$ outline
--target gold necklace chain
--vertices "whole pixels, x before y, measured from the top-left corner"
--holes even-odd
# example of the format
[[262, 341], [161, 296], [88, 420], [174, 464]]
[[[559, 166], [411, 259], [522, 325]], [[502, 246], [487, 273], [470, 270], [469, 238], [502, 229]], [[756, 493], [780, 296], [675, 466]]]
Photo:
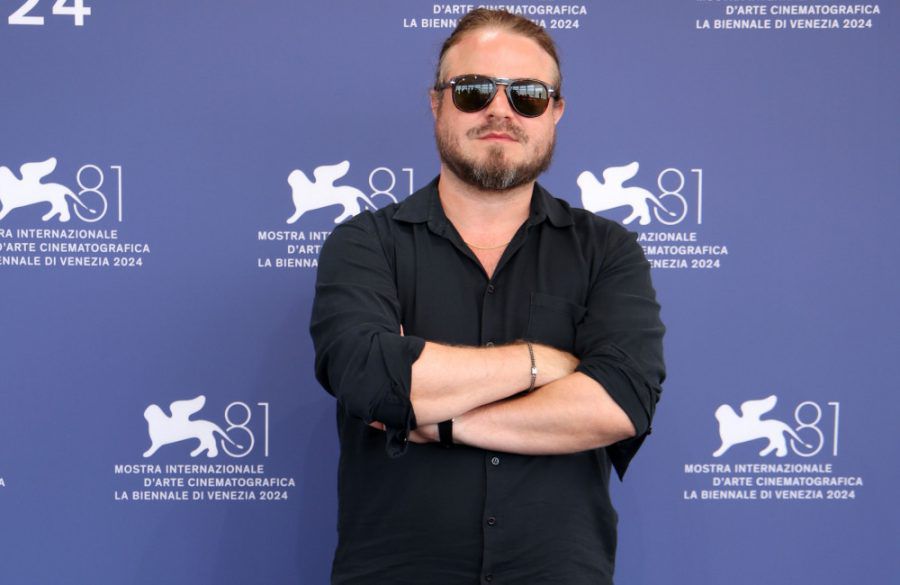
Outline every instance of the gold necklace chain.
[[478, 246], [468, 242], [464, 240], [464, 241], [469, 247], [480, 250], [492, 250], [501, 248], [507, 246], [511, 241], [511, 240], [499, 245], [485, 247], [483, 246]]

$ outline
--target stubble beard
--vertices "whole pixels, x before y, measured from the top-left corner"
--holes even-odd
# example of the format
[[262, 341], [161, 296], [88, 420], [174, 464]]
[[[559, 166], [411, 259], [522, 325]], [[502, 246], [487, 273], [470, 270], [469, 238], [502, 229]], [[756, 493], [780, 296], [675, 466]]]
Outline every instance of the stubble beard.
[[[440, 159], [453, 174], [466, 183], [483, 191], [506, 191], [534, 181], [541, 174], [548, 169], [551, 163], [555, 146], [555, 131], [544, 148], [534, 156], [518, 165], [511, 164], [506, 158], [503, 147], [499, 145], [491, 145], [483, 160], [478, 160], [463, 153], [459, 140], [442, 130], [441, 125], [435, 124], [435, 136]], [[468, 131], [467, 138], [473, 139], [493, 131], [506, 133], [526, 145], [530, 139], [520, 129], [507, 122], [486, 124]]]

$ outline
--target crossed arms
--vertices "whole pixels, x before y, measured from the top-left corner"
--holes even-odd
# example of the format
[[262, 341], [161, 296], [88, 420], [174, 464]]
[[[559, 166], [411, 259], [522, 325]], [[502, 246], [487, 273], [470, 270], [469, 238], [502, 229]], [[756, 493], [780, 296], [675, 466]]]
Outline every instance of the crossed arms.
[[[577, 326], [573, 355], [544, 345], [534, 345], [539, 376], [534, 393], [519, 395], [530, 386], [530, 358], [524, 342], [496, 347], [454, 347], [400, 333], [402, 314], [394, 269], [390, 266], [372, 216], [363, 213], [335, 230], [327, 241], [320, 258], [311, 328], [316, 354], [316, 377], [337, 399], [344, 413], [385, 430], [389, 455], [403, 455], [409, 443], [435, 441], [437, 422], [454, 418], [454, 441], [486, 449], [524, 454], [564, 454], [613, 445], [632, 437], [642, 438], [648, 431], [664, 375], [661, 351], [662, 327], [646, 261], [636, 240], [621, 229], [603, 251], [604, 266], [587, 298], [585, 317]], [[640, 441], [621, 442], [634, 445], [612, 459], [621, 475]]]
[[454, 418], [454, 442], [491, 450], [533, 455], [572, 453], [605, 446], [635, 436], [635, 428], [626, 414], [612, 399], [601, 385], [584, 374], [575, 371], [579, 361], [570, 354], [547, 346], [533, 345], [538, 368], [537, 391], [512, 399], [530, 384], [530, 357], [525, 342], [490, 348], [458, 348], [426, 342], [423, 351], [412, 367], [412, 381], [410, 397], [419, 427], [409, 434], [409, 440], [419, 443], [437, 441], [437, 422]]

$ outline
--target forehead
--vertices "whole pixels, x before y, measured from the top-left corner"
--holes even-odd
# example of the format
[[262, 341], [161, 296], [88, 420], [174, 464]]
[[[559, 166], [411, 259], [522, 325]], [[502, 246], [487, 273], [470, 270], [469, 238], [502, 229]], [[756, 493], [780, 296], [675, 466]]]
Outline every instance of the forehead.
[[493, 29], [479, 29], [464, 35], [460, 41], [445, 53], [443, 77], [447, 79], [461, 74], [474, 73], [496, 77], [519, 78], [532, 78], [553, 82], [557, 78], [555, 61], [536, 41], [522, 35], [503, 30]]

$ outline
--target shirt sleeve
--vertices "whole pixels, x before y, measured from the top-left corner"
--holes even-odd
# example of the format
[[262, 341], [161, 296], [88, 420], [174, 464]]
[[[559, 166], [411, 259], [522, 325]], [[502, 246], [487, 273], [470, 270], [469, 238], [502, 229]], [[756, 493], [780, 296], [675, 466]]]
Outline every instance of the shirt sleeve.
[[387, 448], [388, 456], [399, 456], [406, 452], [408, 431], [416, 426], [410, 395], [412, 364], [424, 349], [425, 339], [400, 334], [401, 314], [394, 276], [370, 214], [364, 213], [336, 228], [326, 241], [320, 254], [310, 328], [315, 350], [315, 374], [321, 385], [337, 399], [339, 405], [346, 413], [367, 423], [378, 421], [386, 424]]
[[586, 316], [576, 329], [576, 353], [581, 361], [577, 369], [601, 384], [628, 416], [636, 431], [636, 437], [607, 446], [607, 452], [621, 480], [629, 463], [651, 430], [651, 424], [665, 375], [662, 342], [665, 328], [660, 319], [660, 309], [650, 277], [650, 267], [635, 234], [615, 225], [606, 242], [598, 271], [591, 284]]

